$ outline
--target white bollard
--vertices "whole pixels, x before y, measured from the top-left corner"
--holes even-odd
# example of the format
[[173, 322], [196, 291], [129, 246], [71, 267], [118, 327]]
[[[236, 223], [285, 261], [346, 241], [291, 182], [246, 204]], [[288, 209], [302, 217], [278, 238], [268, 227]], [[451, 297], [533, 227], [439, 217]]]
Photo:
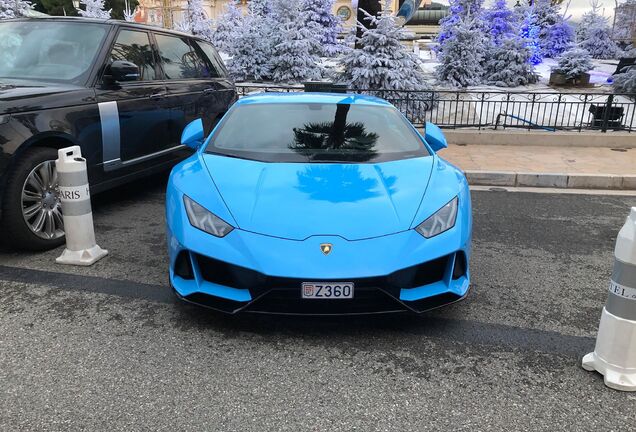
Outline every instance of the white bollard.
[[624, 225], [620, 231], [616, 242], [614, 267], [609, 287], [609, 294], [607, 302], [603, 309], [596, 344], [595, 351], [584, 356], [582, 363], [583, 368], [589, 371], [595, 370], [604, 375], [604, 381], [607, 386], [614, 389], [625, 391], [636, 391], [636, 207], [632, 207], [629, 215]]
[[57, 263], [64, 264], [88, 266], [107, 255], [108, 251], [103, 249], [96, 244], [93, 225], [93, 221], [86, 165], [86, 160], [81, 157], [81, 150], [78, 145], [58, 150], [58, 157], [56, 164], [61, 204], [66, 238], [66, 248], [60, 257], [56, 258]]

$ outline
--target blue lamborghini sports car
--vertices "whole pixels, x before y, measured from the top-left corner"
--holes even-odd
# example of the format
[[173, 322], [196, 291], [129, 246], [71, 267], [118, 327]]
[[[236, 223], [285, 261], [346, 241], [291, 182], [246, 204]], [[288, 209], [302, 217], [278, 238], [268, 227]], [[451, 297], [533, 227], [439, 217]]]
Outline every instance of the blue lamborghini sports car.
[[314, 93], [266, 94], [245, 97], [235, 104], [206, 139], [200, 119], [190, 124], [183, 132], [182, 143], [198, 150], [173, 169], [169, 180], [166, 205], [171, 284], [179, 298], [229, 313], [241, 311], [288, 314], [353, 314], [406, 311], [421, 312], [462, 299], [468, 293], [471, 232], [471, 201], [465, 174], [435, 154], [447, 144], [439, 128], [428, 123], [423, 137], [392, 104], [371, 96]]

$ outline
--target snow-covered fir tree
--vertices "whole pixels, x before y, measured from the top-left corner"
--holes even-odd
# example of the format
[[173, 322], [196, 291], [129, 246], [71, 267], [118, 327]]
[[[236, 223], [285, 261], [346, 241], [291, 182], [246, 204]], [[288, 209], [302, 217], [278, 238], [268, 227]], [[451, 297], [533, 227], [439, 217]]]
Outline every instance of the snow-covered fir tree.
[[[363, 31], [358, 44], [360, 48], [346, 52], [341, 59], [341, 66], [343, 71], [339, 79], [353, 89], [372, 90], [390, 90], [381, 92], [382, 97], [392, 101], [403, 111], [407, 110], [412, 119], [424, 121], [425, 112], [431, 109], [434, 103], [432, 92], [423, 91], [428, 89], [420, 65], [420, 60], [411, 50], [404, 46], [401, 42], [408, 34], [404, 27], [398, 24], [397, 20], [390, 9], [390, 4], [388, 0], [377, 16], [366, 15], [365, 22], [371, 25], [361, 27]], [[408, 101], [404, 90], [416, 91], [418, 93], [409, 93]]]
[[320, 59], [316, 53], [320, 50], [318, 38], [319, 30], [316, 23], [306, 21], [303, 15], [301, 0], [272, 0], [272, 19], [276, 24], [276, 31], [272, 32], [273, 46], [271, 59], [272, 79], [277, 82], [288, 82], [293, 83], [319, 79], [322, 75], [322, 68], [320, 64]]
[[243, 18], [235, 39], [228, 54], [232, 57], [227, 61], [228, 70], [233, 78], [238, 81], [254, 80], [258, 81], [270, 79], [272, 70], [271, 59], [273, 48], [273, 39], [274, 25], [271, 13], [270, 0], [254, 0], [249, 3], [247, 15]]
[[5, 19], [10, 19], [19, 17], [24, 16], [27, 12], [33, 8], [32, 4], [30, 2], [22, 0], [0, 0], [0, 20]]
[[123, 9], [124, 20], [128, 22], [133, 22], [134, 20], [135, 13], [134, 9], [131, 9], [130, 4], [128, 0], [126, 0], [124, 10]]
[[521, 36], [529, 50], [530, 54], [530, 62], [535, 65], [540, 63], [543, 59], [539, 39], [539, 35], [541, 30], [539, 26], [536, 22], [536, 18], [534, 14], [534, 7], [523, 4], [514, 9], [520, 23], [520, 30]]
[[511, 37], [503, 40], [499, 45], [493, 47], [488, 56], [485, 68], [485, 82], [503, 87], [514, 87], [536, 83], [539, 77], [535, 72], [533, 66], [530, 61], [531, 55], [530, 50], [524, 40], [518, 37]]
[[636, 69], [633, 68], [629, 71], [615, 76], [613, 84], [614, 90], [617, 93], [622, 93], [633, 94], [636, 98]]
[[559, 5], [553, 5], [551, 0], [535, 0], [532, 7], [533, 24], [537, 26], [539, 30], [538, 35], [539, 45], [541, 49], [541, 55], [544, 57], [551, 57], [561, 53], [554, 53], [551, 49], [552, 40], [551, 35], [553, 25], [554, 26], [564, 19], [562, 18], [559, 12]]
[[633, 32], [634, 24], [633, 8], [636, 8], [636, 0], [622, 0], [617, 2], [617, 5], [615, 11], [614, 32], [613, 37], [618, 40], [631, 40], [634, 36]]
[[225, 5], [225, 10], [218, 18], [216, 22], [216, 27], [213, 36], [213, 42], [217, 49], [226, 53], [229, 53], [232, 49], [232, 45], [237, 38], [242, 25], [243, 15], [236, 1], [232, 0]]
[[571, 48], [575, 41], [575, 32], [573, 28], [569, 23], [567, 19], [560, 17], [559, 21], [550, 27], [548, 33], [548, 39], [546, 44], [544, 44], [543, 51], [544, 56], [552, 58], [556, 58], [564, 52]]
[[460, 20], [465, 19], [470, 15], [474, 27], [480, 29], [486, 33], [488, 26], [484, 19], [484, 13], [483, 6], [484, 0], [450, 0], [449, 15], [439, 21], [440, 29], [437, 37], [437, 41], [439, 45], [438, 49], [438, 53], [442, 51], [443, 46], [448, 39], [452, 38], [454, 31]]
[[612, 39], [612, 33], [608, 19], [599, 14], [600, 6], [595, 1], [592, 5], [592, 10], [584, 14], [577, 29], [577, 41], [579, 46], [587, 50], [593, 58], [600, 59], [613, 59], [618, 57], [623, 53]]
[[411, 50], [405, 47], [401, 42], [407, 34], [406, 30], [397, 24], [395, 17], [386, 5], [384, 10], [376, 16], [367, 15], [366, 21], [375, 24], [364, 29], [360, 42], [361, 48], [346, 53], [341, 60], [343, 71], [340, 79], [347, 83], [352, 89], [422, 90], [425, 86], [425, 81], [420, 66], [420, 61]]
[[303, 0], [303, 6], [302, 8], [305, 19], [309, 26], [317, 29], [318, 33], [320, 48], [319, 55], [328, 57], [332, 57], [343, 51], [343, 45], [339, 43], [338, 36], [342, 30], [342, 23], [341, 19], [333, 14], [334, 0]]
[[203, 7], [202, 0], [187, 0], [187, 10], [185, 11], [184, 18], [185, 24], [190, 33], [206, 40], [212, 42], [213, 38], [212, 21], [208, 17]]
[[499, 45], [505, 40], [514, 36], [518, 25], [518, 16], [508, 6], [506, 0], [496, 0], [492, 6], [484, 11], [484, 19], [487, 25], [492, 41], [494, 45]]
[[578, 47], [574, 47], [563, 53], [558, 59], [557, 65], [552, 71], [565, 75], [567, 79], [574, 79], [584, 73], [588, 72], [594, 67], [589, 53], [583, 49]]
[[471, 18], [466, 18], [460, 18], [455, 27], [453, 36], [446, 41], [440, 53], [441, 62], [436, 69], [436, 74], [439, 81], [455, 87], [464, 87], [482, 84], [484, 73], [483, 65], [490, 46], [482, 31]]
[[[78, 12], [81, 16], [90, 18], [94, 18], [107, 19], [111, 18], [111, 13], [112, 9], [108, 10], [105, 10], [104, 0], [81, 0], [80, 3], [80, 8]], [[82, 4], [86, 7], [83, 10], [81, 7]]]

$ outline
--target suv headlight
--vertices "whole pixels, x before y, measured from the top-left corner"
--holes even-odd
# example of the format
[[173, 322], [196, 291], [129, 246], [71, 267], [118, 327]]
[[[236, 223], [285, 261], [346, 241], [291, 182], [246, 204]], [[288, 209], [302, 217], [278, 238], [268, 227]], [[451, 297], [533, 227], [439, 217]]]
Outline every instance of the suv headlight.
[[191, 199], [184, 194], [183, 198], [188, 218], [192, 226], [216, 237], [224, 237], [232, 231], [233, 227], [220, 218], [209, 211], [202, 206]]
[[457, 215], [458, 201], [458, 197], [455, 197], [431, 216], [415, 228], [420, 234], [427, 238], [431, 238], [444, 232], [452, 228], [455, 224]]

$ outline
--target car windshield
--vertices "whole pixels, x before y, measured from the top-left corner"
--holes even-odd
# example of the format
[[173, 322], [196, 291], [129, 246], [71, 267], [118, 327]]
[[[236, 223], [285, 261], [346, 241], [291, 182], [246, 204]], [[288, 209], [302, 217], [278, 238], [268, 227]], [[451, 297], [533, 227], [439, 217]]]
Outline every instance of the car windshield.
[[25, 79], [81, 84], [86, 80], [93, 62], [104, 39], [108, 28], [100, 24], [72, 22], [16, 21], [16, 22], [0, 22], [0, 78]]
[[264, 161], [289, 162], [377, 162], [429, 155], [417, 133], [402, 115], [394, 107], [339, 103], [278, 103], [266, 104], [240, 104], [229, 112], [210, 141], [206, 151], [212, 153]]

